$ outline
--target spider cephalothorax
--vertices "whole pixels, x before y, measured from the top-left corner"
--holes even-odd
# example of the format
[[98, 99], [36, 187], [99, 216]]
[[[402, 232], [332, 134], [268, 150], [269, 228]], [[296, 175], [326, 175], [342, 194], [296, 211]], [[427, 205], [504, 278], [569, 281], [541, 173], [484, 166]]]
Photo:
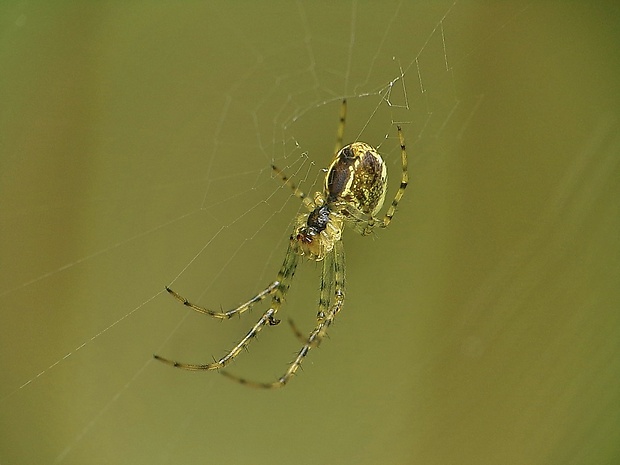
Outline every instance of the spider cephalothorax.
[[247, 302], [227, 312], [217, 312], [194, 304], [166, 286], [167, 291], [180, 302], [196, 311], [221, 319], [227, 319], [245, 312], [255, 304], [271, 295], [271, 304], [258, 321], [233, 349], [217, 361], [204, 364], [191, 364], [178, 362], [155, 355], [156, 359], [179, 368], [190, 370], [218, 370], [227, 366], [265, 326], [275, 326], [279, 321], [275, 317], [289, 288], [300, 257], [322, 262], [319, 304], [315, 328], [305, 337], [303, 346], [285, 373], [274, 382], [266, 383], [252, 382], [221, 371], [225, 375], [241, 383], [256, 387], [275, 388], [284, 386], [298, 370], [309, 351], [321, 342], [333, 320], [343, 306], [345, 293], [345, 257], [342, 242], [342, 232], [345, 224], [350, 224], [359, 234], [370, 234], [375, 227], [388, 227], [408, 183], [407, 160], [404, 137], [400, 127], [397, 126], [401, 152], [402, 174], [400, 186], [390, 206], [382, 220], [376, 217], [385, 200], [387, 181], [387, 171], [383, 159], [373, 147], [363, 142], [355, 142], [342, 148], [346, 111], [346, 100], [343, 99], [334, 159], [327, 171], [323, 192], [317, 192], [312, 199], [298, 189], [279, 169], [273, 166], [275, 172], [303, 203], [308, 211], [297, 216], [286, 254], [276, 280]]
[[319, 205], [314, 208], [310, 213], [299, 215], [294, 232], [290, 239], [297, 245], [300, 254], [312, 260], [319, 261], [323, 260], [326, 255], [332, 251], [334, 242], [340, 240], [343, 226], [342, 217], [338, 212], [332, 210], [329, 205], [323, 204], [323, 197], [317, 193], [315, 203], [319, 200]]

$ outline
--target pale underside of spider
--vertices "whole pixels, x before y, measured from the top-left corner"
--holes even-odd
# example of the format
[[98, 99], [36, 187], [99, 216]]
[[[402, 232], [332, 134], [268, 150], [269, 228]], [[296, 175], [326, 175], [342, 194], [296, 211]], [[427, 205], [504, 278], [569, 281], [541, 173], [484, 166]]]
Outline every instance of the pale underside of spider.
[[322, 263], [319, 303], [315, 328], [305, 337], [294, 327], [296, 334], [305, 342], [284, 374], [275, 381], [266, 383], [249, 381], [222, 370], [222, 374], [245, 385], [264, 388], [281, 388], [295, 375], [309, 351], [320, 344], [333, 320], [342, 308], [345, 296], [345, 256], [342, 240], [343, 230], [346, 224], [362, 235], [371, 234], [376, 227], [385, 228], [389, 225], [408, 184], [407, 157], [404, 138], [401, 127], [397, 126], [402, 162], [401, 184], [383, 218], [376, 217], [384, 202], [387, 188], [387, 170], [383, 159], [373, 147], [363, 142], [355, 142], [342, 147], [347, 105], [344, 99], [341, 108], [334, 159], [327, 170], [322, 192], [316, 192], [313, 197], [308, 196], [294, 185], [276, 166], [272, 167], [277, 176], [293, 190], [295, 196], [301, 200], [308, 211], [297, 216], [283, 263], [274, 281], [248, 301], [231, 310], [224, 312], [216, 312], [192, 303], [168, 287], [165, 288], [171, 295], [186, 306], [198, 312], [220, 319], [227, 319], [246, 312], [255, 304], [270, 296], [271, 300], [270, 306], [245, 336], [223, 357], [211, 363], [199, 364], [183, 363], [155, 355], [156, 359], [175, 367], [193, 371], [218, 370], [224, 368], [240, 354], [266, 325], [276, 325], [281, 321], [275, 318], [290, 287], [300, 256]]

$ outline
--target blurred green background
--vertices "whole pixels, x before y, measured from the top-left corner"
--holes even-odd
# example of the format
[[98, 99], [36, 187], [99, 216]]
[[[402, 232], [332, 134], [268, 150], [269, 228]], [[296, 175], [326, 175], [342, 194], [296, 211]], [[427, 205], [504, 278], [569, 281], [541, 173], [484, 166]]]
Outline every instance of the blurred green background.
[[[618, 37], [619, 8], [616, 3], [420, 2], [268, 2], [4, 2], [0, 8], [0, 463], [125, 464], [261, 463], [414, 464], [608, 464], [620, 463], [620, 248], [620, 104]], [[188, 362], [207, 362], [232, 346], [257, 319], [261, 310], [223, 324], [186, 310], [163, 291], [167, 284], [203, 306], [232, 308], [275, 279], [299, 202], [271, 176], [270, 163], [283, 167], [307, 191], [317, 190], [332, 153], [341, 98], [350, 101], [345, 141], [360, 139], [379, 147], [389, 167], [391, 197], [398, 184], [399, 156], [395, 124], [404, 126], [410, 162], [410, 185], [391, 226], [370, 239], [347, 231], [347, 301], [327, 340], [306, 359], [303, 372], [283, 390], [264, 392], [239, 386], [214, 373], [188, 373], [152, 361], [152, 352]], [[229, 370], [258, 381], [270, 381], [282, 373], [300, 344], [285, 324], [266, 330]], [[303, 262], [282, 313], [309, 331], [316, 311], [320, 267]]]

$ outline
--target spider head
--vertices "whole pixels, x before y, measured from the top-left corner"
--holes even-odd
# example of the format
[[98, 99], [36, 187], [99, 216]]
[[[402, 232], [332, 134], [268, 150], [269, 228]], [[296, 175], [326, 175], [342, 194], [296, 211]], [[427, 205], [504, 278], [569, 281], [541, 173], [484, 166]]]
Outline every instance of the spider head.
[[327, 205], [322, 205], [317, 207], [311, 212], [300, 217], [294, 236], [299, 248], [301, 254], [315, 261], [320, 261], [324, 258], [326, 253], [330, 252], [333, 248], [334, 241], [340, 239], [341, 231], [341, 221], [332, 213]]
[[302, 255], [307, 256], [307, 257], [318, 261], [323, 258], [320, 233], [318, 233], [311, 228], [299, 228], [295, 237]]

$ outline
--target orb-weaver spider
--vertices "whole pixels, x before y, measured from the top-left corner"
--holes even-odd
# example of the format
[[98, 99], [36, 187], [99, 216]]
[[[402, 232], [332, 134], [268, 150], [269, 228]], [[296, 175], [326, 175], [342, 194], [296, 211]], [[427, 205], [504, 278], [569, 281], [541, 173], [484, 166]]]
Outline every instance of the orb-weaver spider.
[[354, 142], [342, 148], [342, 143], [346, 117], [346, 100], [342, 100], [335, 152], [335, 157], [327, 170], [323, 190], [310, 197], [297, 188], [278, 168], [272, 165], [273, 170], [304, 204], [309, 211], [298, 215], [283, 263], [275, 281], [245, 303], [227, 312], [217, 312], [195, 305], [167, 286], [166, 290], [177, 300], [196, 311], [220, 319], [227, 319], [245, 312], [255, 304], [270, 296], [271, 304], [258, 321], [238, 344], [219, 360], [204, 364], [193, 364], [178, 362], [155, 355], [156, 359], [173, 366], [191, 371], [208, 370], [218, 370], [227, 366], [257, 335], [265, 325], [277, 325], [280, 321], [275, 317], [288, 291], [300, 257], [322, 262], [320, 293], [316, 325], [307, 337], [301, 349], [284, 374], [272, 383], [252, 382], [221, 370], [224, 375], [246, 385], [265, 388], [276, 388], [284, 386], [298, 370], [309, 351], [320, 344], [332, 322], [343, 306], [345, 294], [345, 256], [342, 241], [342, 232], [345, 225], [349, 225], [362, 235], [369, 235], [375, 227], [385, 228], [389, 225], [408, 184], [407, 157], [404, 138], [401, 127], [397, 126], [402, 162], [402, 176], [400, 185], [390, 206], [382, 220], [376, 217], [384, 202], [387, 188], [387, 170], [382, 158], [374, 148], [363, 142]]

